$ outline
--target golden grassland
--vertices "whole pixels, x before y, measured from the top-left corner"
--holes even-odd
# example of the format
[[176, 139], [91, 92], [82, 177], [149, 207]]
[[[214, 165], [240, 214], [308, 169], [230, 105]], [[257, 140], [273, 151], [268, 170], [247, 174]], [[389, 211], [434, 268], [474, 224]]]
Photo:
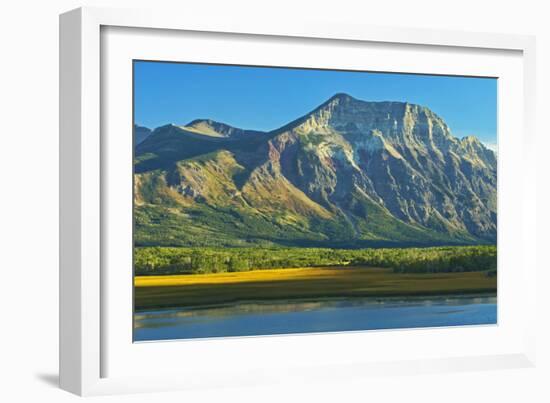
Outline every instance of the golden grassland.
[[268, 301], [277, 300], [358, 297], [419, 296], [457, 294], [496, 293], [497, 277], [491, 277], [482, 272], [419, 274], [394, 273], [391, 269], [364, 267], [318, 267], [314, 268], [295, 268], [249, 271], [245, 272], [185, 275], [136, 276], [134, 281], [135, 287], [135, 310], [174, 307], [191, 307], [232, 303], [243, 301]]

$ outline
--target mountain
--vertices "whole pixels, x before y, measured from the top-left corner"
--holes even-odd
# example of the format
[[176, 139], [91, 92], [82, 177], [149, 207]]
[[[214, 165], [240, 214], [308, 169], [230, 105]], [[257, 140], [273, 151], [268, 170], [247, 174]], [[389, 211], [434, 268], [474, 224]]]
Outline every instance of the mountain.
[[233, 139], [244, 138], [260, 134], [263, 134], [263, 132], [239, 129], [226, 124], [207, 119], [198, 119], [189, 123], [189, 124], [180, 128], [183, 130], [202, 135], [220, 138], [229, 138]]
[[495, 154], [474, 137], [456, 138], [442, 119], [426, 107], [402, 102], [369, 102], [356, 99], [346, 94], [336, 94], [313, 111], [274, 131], [262, 132], [239, 129], [209, 120], [196, 120], [185, 126], [168, 125], [155, 129], [150, 136], [136, 147], [135, 180], [136, 244], [143, 245], [282, 245], [356, 247], [374, 245], [424, 245], [474, 243], [492, 243], [496, 241], [496, 202], [497, 162]]
[[144, 127], [136, 125], [134, 125], [134, 133], [135, 145], [139, 144], [145, 140], [152, 132], [149, 128]]

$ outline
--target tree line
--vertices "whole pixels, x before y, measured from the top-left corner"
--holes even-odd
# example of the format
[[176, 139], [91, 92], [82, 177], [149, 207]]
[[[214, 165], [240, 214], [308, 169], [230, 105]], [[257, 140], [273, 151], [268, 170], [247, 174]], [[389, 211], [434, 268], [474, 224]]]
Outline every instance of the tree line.
[[367, 266], [389, 268], [398, 273], [426, 273], [484, 271], [489, 275], [496, 275], [497, 265], [497, 249], [495, 245], [485, 245], [481, 246], [464, 246], [417, 248], [343, 249], [315, 248], [223, 248], [140, 247], [135, 249], [134, 258], [135, 275], [182, 274], [193, 274], [243, 271], [265, 269], [301, 267], [338, 266]]

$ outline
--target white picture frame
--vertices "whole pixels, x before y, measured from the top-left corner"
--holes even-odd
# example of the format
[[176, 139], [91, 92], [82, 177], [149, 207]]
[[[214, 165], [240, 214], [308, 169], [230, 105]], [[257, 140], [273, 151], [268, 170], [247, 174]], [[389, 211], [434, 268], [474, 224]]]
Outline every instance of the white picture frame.
[[[385, 373], [389, 375], [429, 372], [526, 367], [535, 365], [535, 317], [521, 312], [535, 312], [536, 262], [534, 256], [536, 219], [533, 205], [535, 184], [534, 142], [535, 40], [529, 36], [373, 27], [320, 22], [282, 25], [277, 21], [250, 21], [245, 18], [225, 20], [187, 18], [167, 12], [94, 8], [82, 8], [60, 15], [60, 382], [62, 388], [80, 395], [109, 394], [279, 382], [291, 382], [295, 379], [334, 379], [336, 371], [342, 377]], [[116, 214], [106, 214], [111, 208], [113, 187], [108, 184], [131, 172], [129, 166], [111, 164], [109, 154], [111, 148], [130, 146], [131, 138], [111, 142], [110, 130], [118, 124], [109, 120], [105, 105], [111, 105], [109, 82], [102, 74], [115, 74], [102, 58], [112, 55], [103, 48], [119, 46], [118, 57], [132, 58], [114, 41], [101, 36], [111, 28], [131, 37], [137, 29], [156, 30], [160, 56], [169, 55], [171, 45], [179, 33], [192, 32], [195, 37], [216, 33], [218, 39], [232, 35], [252, 37], [257, 43], [295, 41], [305, 47], [313, 41], [328, 41], [336, 49], [347, 44], [374, 44], [381, 48], [389, 46], [420, 47], [420, 52], [439, 51], [466, 51], [483, 56], [492, 52], [512, 52], [514, 56], [508, 75], [518, 84], [511, 86], [520, 99], [513, 101], [522, 106], [519, 120], [505, 122], [499, 131], [506, 134], [503, 149], [499, 151], [499, 199], [501, 184], [515, 186], [503, 208], [507, 211], [518, 211], [514, 217], [499, 217], [499, 242], [519, 245], [509, 256], [522, 270], [499, 278], [499, 309], [502, 288], [506, 299], [512, 283], [517, 286], [513, 296], [524, 298], [513, 319], [521, 315], [522, 319], [500, 323], [500, 328], [477, 329], [476, 336], [487, 338], [487, 343], [471, 349], [470, 330], [438, 330], [434, 339], [429, 339], [434, 330], [378, 332], [350, 332], [342, 334], [256, 337], [215, 342], [198, 340], [159, 344], [155, 354], [161, 358], [149, 362], [152, 346], [134, 352], [123, 330], [115, 329], [116, 323], [125, 323], [116, 312], [126, 312], [127, 308], [109, 298], [110, 293], [122, 284], [107, 271], [112, 248], [106, 243], [106, 231]], [[316, 355], [319, 339], [326, 346], [336, 343], [361, 343], [365, 337], [383, 344], [398, 341], [405, 337], [417, 340], [427, 337], [428, 343], [453, 338], [463, 340], [464, 346], [453, 351], [444, 347], [431, 351], [420, 349], [416, 356], [393, 356], [386, 359], [342, 354]], [[236, 360], [238, 355], [226, 354], [230, 342], [232, 351], [252, 357], [233, 364], [232, 376], [213, 371], [208, 378], [208, 359], [214, 351], [225, 360]], [[120, 365], [113, 371], [111, 362], [131, 362], [133, 353], [149, 366], [162, 365], [166, 369], [156, 376]], [[521, 149], [521, 168], [507, 170], [507, 151]], [[169, 362], [166, 356], [184, 354], [189, 358], [185, 364]], [[484, 351], [490, 339], [503, 336], [507, 342]], [[206, 364], [192, 374], [184, 371], [198, 361], [206, 356]], [[289, 350], [303, 353], [276, 361], [282, 350]], [[447, 72], [457, 74], [468, 66], [464, 63]], [[501, 221], [510, 219], [506, 233], [501, 232]], [[250, 63], [262, 53], [247, 55]], [[262, 371], [258, 370], [261, 356], [265, 358]], [[419, 66], [409, 65], [405, 70], [423, 69]], [[131, 290], [125, 289], [121, 295], [131, 295]], [[507, 132], [508, 125], [519, 130]], [[499, 248], [499, 274], [502, 262]], [[503, 108], [513, 106], [503, 102]]]

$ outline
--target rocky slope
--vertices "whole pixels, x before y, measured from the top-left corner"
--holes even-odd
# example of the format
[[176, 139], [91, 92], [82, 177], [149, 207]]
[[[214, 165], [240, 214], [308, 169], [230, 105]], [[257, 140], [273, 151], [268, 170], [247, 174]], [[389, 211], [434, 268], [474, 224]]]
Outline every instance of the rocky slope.
[[455, 138], [444, 121], [426, 107], [400, 102], [364, 102], [345, 94], [337, 94], [310, 113], [279, 129], [266, 133], [239, 129], [209, 120], [197, 120], [184, 127], [169, 125], [157, 129], [136, 148], [135, 190], [137, 243], [173, 245], [244, 245], [248, 244], [327, 245], [357, 246], [383, 244], [426, 244], [496, 242], [496, 156], [475, 137]]

